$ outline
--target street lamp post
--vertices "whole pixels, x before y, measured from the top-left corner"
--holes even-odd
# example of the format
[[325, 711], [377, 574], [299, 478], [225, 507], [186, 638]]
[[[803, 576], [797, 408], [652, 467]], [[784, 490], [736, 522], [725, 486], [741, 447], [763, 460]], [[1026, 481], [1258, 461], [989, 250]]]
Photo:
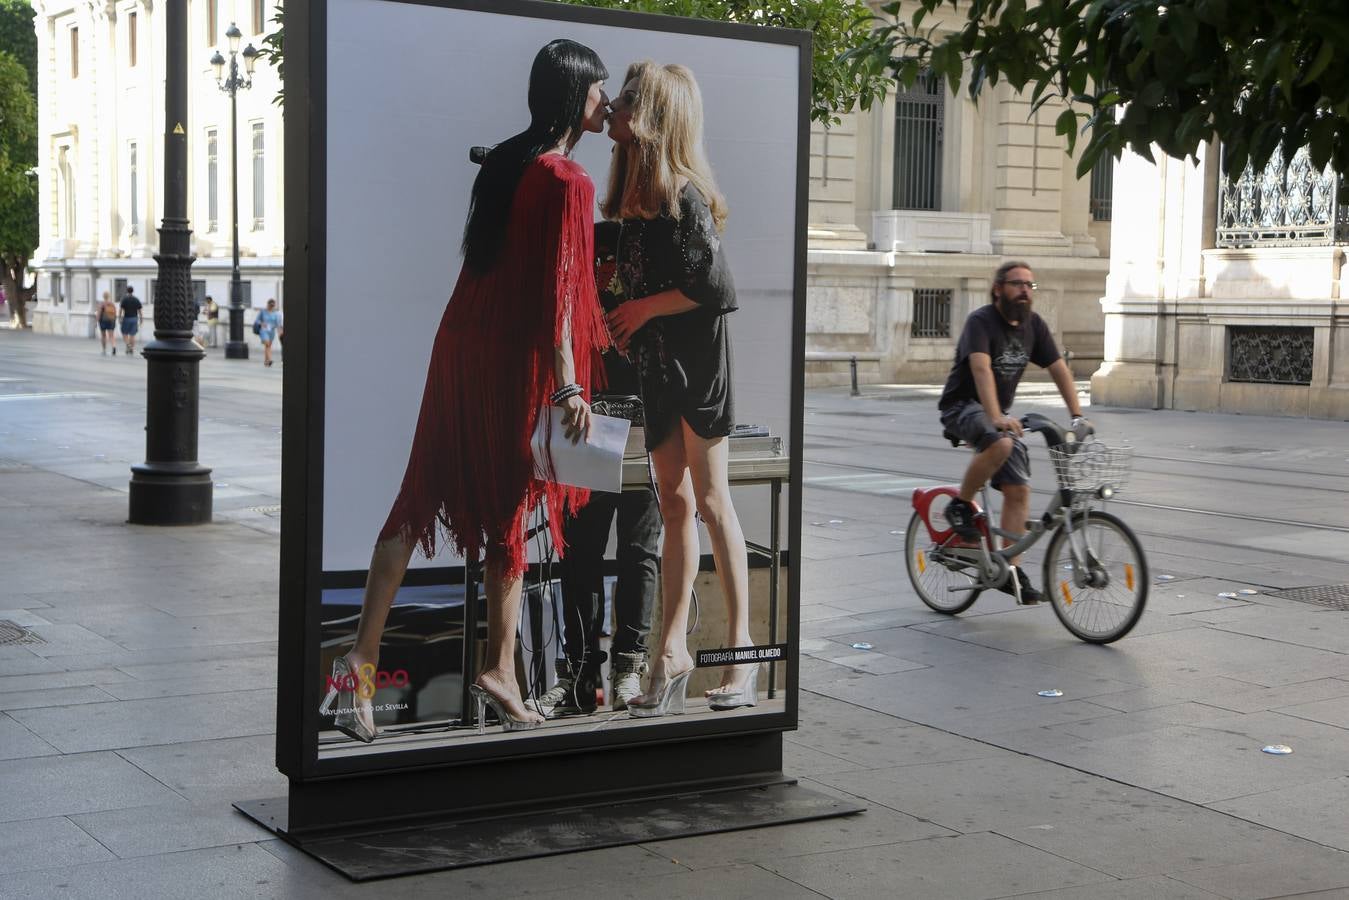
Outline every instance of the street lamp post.
[[[217, 50], [210, 62], [215, 69], [217, 82], [221, 90], [231, 97], [231, 143], [232, 245], [233, 255], [230, 292], [230, 310], [229, 335], [225, 348], [225, 357], [232, 359], [248, 359], [248, 346], [244, 339], [242, 291], [240, 274], [238, 180], [237, 95], [238, 90], [251, 88], [253, 72], [258, 52], [250, 42], [240, 54], [238, 48], [242, 34], [234, 22], [225, 33], [229, 44], [228, 77], [224, 75], [226, 58]], [[238, 58], [241, 54], [243, 58], [245, 70], [242, 75], [239, 70]]]
[[187, 180], [187, 0], [169, 0], [164, 4], [166, 36], [164, 168], [164, 206], [157, 259], [158, 279], [154, 300], [154, 337], [142, 351], [147, 363], [146, 456], [144, 463], [133, 466], [129, 491], [129, 522], [143, 525], [190, 525], [211, 521], [213, 484], [210, 470], [198, 463], [199, 362], [205, 355], [192, 341], [192, 325], [197, 313], [191, 285], [191, 230], [186, 214]]

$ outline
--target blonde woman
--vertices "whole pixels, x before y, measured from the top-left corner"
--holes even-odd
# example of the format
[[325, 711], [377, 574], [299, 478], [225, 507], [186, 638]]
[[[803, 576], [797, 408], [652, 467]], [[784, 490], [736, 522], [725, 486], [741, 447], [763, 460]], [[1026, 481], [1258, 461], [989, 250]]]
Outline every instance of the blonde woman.
[[[602, 213], [621, 222], [616, 275], [626, 300], [607, 316], [613, 340], [635, 359], [641, 380], [647, 448], [652, 456], [665, 532], [662, 560], [662, 645], [652, 659], [648, 691], [627, 704], [632, 716], [647, 717], [682, 711], [688, 678], [694, 664], [685, 639], [691, 594], [700, 559], [695, 510], [707, 527], [728, 611], [728, 646], [749, 646], [747, 557], [743, 533], [731, 500], [728, 479], [728, 438], [734, 423], [728, 313], [736, 311], [735, 290], [719, 237], [726, 218], [726, 205], [716, 185], [702, 147], [702, 103], [698, 85], [687, 67], [646, 62], [632, 64], [612, 108], [608, 133], [616, 144]], [[728, 709], [756, 704], [756, 666], [727, 667], [720, 687], [706, 693], [712, 709]]]

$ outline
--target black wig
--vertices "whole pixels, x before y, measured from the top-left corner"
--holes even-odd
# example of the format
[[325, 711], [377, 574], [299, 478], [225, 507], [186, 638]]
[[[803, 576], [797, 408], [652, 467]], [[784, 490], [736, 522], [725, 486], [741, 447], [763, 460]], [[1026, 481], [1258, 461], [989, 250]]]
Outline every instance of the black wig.
[[528, 92], [528, 105], [531, 116], [529, 128], [497, 145], [488, 153], [474, 182], [462, 245], [465, 264], [479, 273], [492, 267], [503, 242], [514, 192], [526, 167], [539, 155], [556, 147], [571, 130], [580, 128], [590, 87], [595, 83], [607, 80], [609, 74], [596, 52], [572, 40], [559, 39], [550, 42], [537, 53], [531, 69]]

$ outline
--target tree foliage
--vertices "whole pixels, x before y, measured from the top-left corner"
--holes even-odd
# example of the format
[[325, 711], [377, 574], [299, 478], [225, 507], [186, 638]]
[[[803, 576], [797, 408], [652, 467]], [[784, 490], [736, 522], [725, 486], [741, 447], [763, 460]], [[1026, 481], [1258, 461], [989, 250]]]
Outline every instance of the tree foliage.
[[0, 48], [9, 53], [23, 65], [27, 72], [29, 89], [36, 101], [37, 85], [37, 53], [36, 32], [34, 24], [35, 12], [30, 0], [0, 0]]
[[[829, 124], [839, 123], [839, 114], [856, 108], [867, 109], [878, 99], [883, 99], [892, 81], [884, 58], [844, 60], [843, 53], [868, 38], [872, 24], [872, 12], [864, 0], [555, 0], [563, 3], [758, 25], [768, 25], [808, 30], [813, 33], [811, 120]], [[283, 75], [284, 47], [284, 26], [264, 37], [261, 55]], [[281, 4], [273, 21], [282, 24]], [[284, 85], [275, 102], [283, 103]]]
[[[1091, 134], [1078, 164], [1078, 176], [1088, 172], [1103, 152], [1118, 156], [1125, 147], [1151, 160], [1153, 145], [1174, 158], [1194, 157], [1205, 141], [1220, 139], [1228, 171], [1239, 171], [1250, 161], [1261, 167], [1277, 146], [1308, 147], [1314, 166], [1333, 162], [1339, 171], [1349, 171], [1349, 20], [1343, 0], [1041, 0], [903, 0], [882, 7], [891, 18], [843, 57], [855, 72], [870, 72], [882, 65], [909, 86], [925, 66], [946, 77], [955, 92], [968, 74], [967, 89], [972, 99], [1001, 79], [1018, 91], [1029, 90], [1036, 108], [1056, 96], [1066, 104], [1055, 125], [1072, 147], [1079, 132]], [[930, 24], [948, 5], [950, 28]]]
[[24, 289], [24, 269], [38, 242], [37, 186], [33, 171], [37, 161], [36, 146], [36, 107], [24, 66], [9, 53], [0, 50], [0, 278], [3, 282], [7, 299], [21, 324], [24, 320], [24, 306], [31, 292]]
[[284, 107], [284, 75], [285, 71], [284, 56], [284, 13], [283, 4], [278, 2], [275, 9], [275, 14], [269, 21], [276, 24], [276, 30], [265, 35], [260, 42], [262, 46], [258, 48], [258, 59], [267, 62], [276, 68], [279, 82], [281, 86], [272, 101], [274, 105]]
[[811, 119], [826, 124], [839, 123], [839, 113], [850, 112], [855, 108], [868, 109], [877, 99], [883, 99], [893, 80], [883, 59], [845, 61], [842, 54], [869, 38], [873, 20], [870, 8], [863, 0], [557, 0], [565, 3], [755, 25], [764, 25], [807, 30], [813, 34]]

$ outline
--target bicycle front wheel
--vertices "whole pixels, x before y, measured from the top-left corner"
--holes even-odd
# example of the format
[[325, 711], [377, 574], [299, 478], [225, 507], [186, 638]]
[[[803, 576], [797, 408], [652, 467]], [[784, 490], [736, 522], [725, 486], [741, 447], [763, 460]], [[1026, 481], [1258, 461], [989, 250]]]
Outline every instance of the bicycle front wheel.
[[1063, 525], [1055, 532], [1047, 548], [1044, 569], [1045, 590], [1050, 596], [1053, 608], [1063, 625], [1078, 638], [1093, 643], [1110, 643], [1123, 637], [1136, 625], [1145, 608], [1150, 581], [1147, 563], [1141, 544], [1128, 526], [1115, 516], [1102, 512], [1074, 513], [1071, 536]]
[[981, 591], [973, 588], [977, 580], [965, 571], [952, 569], [930, 557], [933, 546], [922, 518], [916, 510], [910, 520], [905, 533], [905, 558], [907, 571], [911, 582], [920, 599], [933, 610], [944, 614], [953, 615], [963, 612], [974, 603]]

